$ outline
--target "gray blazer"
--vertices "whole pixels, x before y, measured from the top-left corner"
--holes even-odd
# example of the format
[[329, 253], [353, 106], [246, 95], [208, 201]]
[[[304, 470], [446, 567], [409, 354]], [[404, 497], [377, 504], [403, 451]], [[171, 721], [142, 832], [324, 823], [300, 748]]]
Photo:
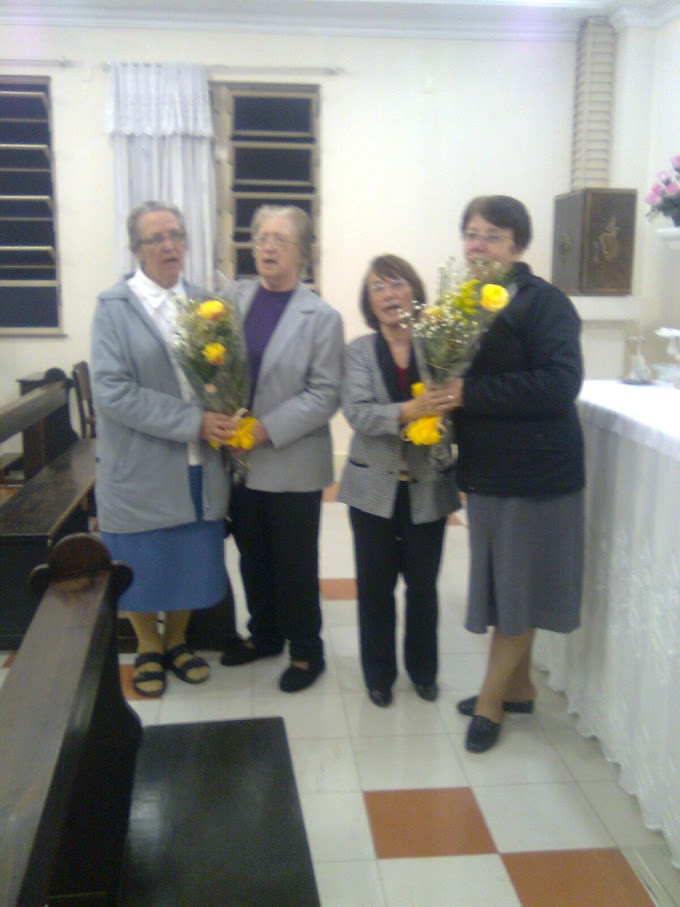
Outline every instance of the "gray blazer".
[[385, 383], [376, 353], [376, 334], [368, 334], [353, 340], [346, 349], [342, 399], [344, 415], [354, 431], [348, 459], [340, 484], [338, 500], [379, 517], [388, 518], [392, 516], [398, 487], [402, 453], [405, 457], [411, 479], [408, 483], [412, 522], [416, 524], [434, 521], [460, 507], [452, 465], [442, 471], [431, 463], [428, 448], [402, 441], [399, 417], [400, 403], [392, 400]]
[[[187, 442], [198, 440], [204, 409], [197, 403], [187, 403], [182, 400], [178, 381], [164, 340], [142, 304], [122, 280], [99, 295], [93, 323], [91, 354], [94, 397], [97, 421], [97, 456], [96, 493], [98, 518], [102, 531], [128, 533], [169, 527], [195, 521], [195, 513], [187, 476]], [[222, 519], [228, 504], [230, 482], [223, 465], [222, 454], [202, 441], [204, 519]], [[207, 293], [187, 285], [187, 296], [205, 298]]]
[[[338, 311], [299, 282], [264, 352], [252, 403], [252, 414], [262, 422], [271, 440], [248, 453], [247, 488], [271, 492], [319, 490], [333, 482], [332, 444], [329, 421], [339, 406], [344, 342], [342, 319]], [[259, 285], [258, 280], [242, 280], [231, 284], [230, 293], [244, 321]]]

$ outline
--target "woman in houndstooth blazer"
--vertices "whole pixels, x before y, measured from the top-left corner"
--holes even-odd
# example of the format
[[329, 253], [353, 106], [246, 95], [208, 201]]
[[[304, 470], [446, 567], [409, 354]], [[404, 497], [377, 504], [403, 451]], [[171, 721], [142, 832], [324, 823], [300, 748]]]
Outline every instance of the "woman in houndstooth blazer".
[[419, 696], [431, 702], [437, 698], [437, 638], [438, 602], [436, 586], [447, 514], [460, 506], [451, 466], [434, 470], [426, 449], [401, 440], [403, 425], [426, 415], [445, 416], [457, 402], [447, 388], [430, 388], [415, 400], [411, 394], [411, 385], [420, 380], [409, 333], [401, 324], [402, 313], [412, 311], [413, 301], [424, 302], [424, 284], [409, 263], [394, 255], [383, 255], [372, 260], [361, 290], [360, 309], [374, 333], [357, 338], [348, 345], [342, 398], [344, 414], [355, 433], [337, 499], [349, 505], [355, 548], [362, 669], [371, 702], [385, 708], [392, 702], [392, 687], [397, 675], [395, 587], [400, 572], [406, 583], [406, 604], [404, 654], [405, 666]]

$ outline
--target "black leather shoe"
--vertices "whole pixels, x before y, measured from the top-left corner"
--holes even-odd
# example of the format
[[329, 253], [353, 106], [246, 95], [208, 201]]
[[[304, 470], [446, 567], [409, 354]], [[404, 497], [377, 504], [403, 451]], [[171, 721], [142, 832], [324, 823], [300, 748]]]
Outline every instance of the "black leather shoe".
[[266, 647], [258, 645], [251, 637], [245, 641], [241, 639], [230, 641], [228, 648], [226, 648], [220, 659], [220, 663], [225, 666], [237, 666], [250, 663], [261, 658], [278, 656], [283, 651], [283, 647]]
[[480, 753], [487, 751], [497, 742], [501, 728], [501, 724], [494, 722], [486, 717], [474, 715], [469, 726], [466, 741], [466, 749], [471, 752]]
[[[534, 700], [528, 700], [524, 701], [504, 701], [502, 704], [503, 710], [507, 713], [529, 714], [534, 712]], [[457, 704], [457, 708], [460, 713], [466, 716], [473, 716], [477, 698], [478, 697], [474, 696], [463, 700]]]
[[311, 663], [309, 668], [305, 669], [299, 667], [291, 664], [282, 674], [279, 681], [279, 686], [282, 692], [293, 693], [310, 687], [325, 669], [325, 662], [322, 658], [319, 662]]
[[439, 695], [439, 689], [435, 680], [434, 682], [427, 684], [414, 684], [415, 690], [418, 696], [424, 700], [430, 702], [436, 701]]
[[392, 704], [393, 698], [391, 690], [368, 689], [368, 694], [371, 701], [378, 707], [385, 708]]

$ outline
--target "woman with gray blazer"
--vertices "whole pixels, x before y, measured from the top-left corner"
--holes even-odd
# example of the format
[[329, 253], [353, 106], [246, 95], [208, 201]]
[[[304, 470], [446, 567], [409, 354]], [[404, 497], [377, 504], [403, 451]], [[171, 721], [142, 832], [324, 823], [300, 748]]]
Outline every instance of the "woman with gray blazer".
[[255, 419], [254, 448], [247, 453], [247, 477], [234, 488], [231, 512], [234, 537], [240, 553], [240, 567], [250, 616], [248, 627], [251, 636], [223, 654], [222, 664], [232, 666], [280, 654], [288, 641], [290, 664], [279, 678], [279, 688], [287, 694], [307, 689], [325, 669], [322, 638], [318, 569], [318, 543], [322, 489], [333, 481], [330, 421], [339, 404], [344, 337], [340, 313], [299, 281], [311, 255], [312, 227], [306, 212], [294, 206], [261, 206], [253, 217], [254, 262], [260, 279], [237, 281], [231, 288], [243, 320], [251, 382], [250, 410]]
[[[136, 271], [99, 295], [92, 327], [93, 390], [97, 417], [97, 458], [96, 497], [100, 529], [114, 559], [125, 561], [134, 569], [134, 581], [120, 599], [121, 612], [126, 612], [138, 640], [132, 683], [139, 695], [158, 698], [166, 688], [166, 671], [171, 671], [184, 682], [195, 684], [209, 679], [209, 665], [188, 647], [186, 634], [192, 610], [205, 609], [222, 601], [229, 589], [224, 559], [223, 526], [230, 488], [219, 446], [227, 440], [228, 416], [205, 411], [182, 372], [172, 349], [178, 308], [189, 298], [199, 299], [207, 294], [181, 279], [187, 243], [183, 215], [173, 204], [151, 200], [134, 207], [128, 218], [129, 247], [139, 260]], [[158, 612], [165, 614], [161, 633]]]
[[447, 389], [430, 387], [413, 399], [410, 385], [420, 381], [409, 330], [402, 325], [402, 315], [413, 311], [413, 301], [425, 302], [423, 282], [409, 263], [394, 255], [381, 255], [371, 262], [361, 290], [360, 308], [373, 334], [361, 336], [348, 344], [342, 397], [343, 411], [354, 433], [337, 500], [349, 504], [354, 540], [358, 592], [361, 662], [369, 697], [376, 706], [387, 707], [392, 701], [392, 687], [397, 675], [395, 586], [400, 573], [406, 584], [404, 662], [417, 694], [428, 702], [437, 699], [437, 642], [438, 600], [436, 587], [447, 515], [460, 506], [451, 466], [438, 469], [429, 458], [429, 449], [401, 440], [404, 424], [425, 416], [445, 416], [454, 406]]

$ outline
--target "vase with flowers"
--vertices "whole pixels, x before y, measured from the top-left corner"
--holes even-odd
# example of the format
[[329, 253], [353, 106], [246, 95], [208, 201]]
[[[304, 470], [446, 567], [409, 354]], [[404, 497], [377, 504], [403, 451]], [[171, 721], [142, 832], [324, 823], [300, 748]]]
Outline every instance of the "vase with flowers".
[[672, 171], [662, 171], [658, 174], [655, 182], [645, 197], [645, 202], [651, 206], [648, 215], [651, 219], [660, 213], [669, 217], [673, 221], [674, 225], [680, 227], [680, 155], [676, 155], [671, 159]]

